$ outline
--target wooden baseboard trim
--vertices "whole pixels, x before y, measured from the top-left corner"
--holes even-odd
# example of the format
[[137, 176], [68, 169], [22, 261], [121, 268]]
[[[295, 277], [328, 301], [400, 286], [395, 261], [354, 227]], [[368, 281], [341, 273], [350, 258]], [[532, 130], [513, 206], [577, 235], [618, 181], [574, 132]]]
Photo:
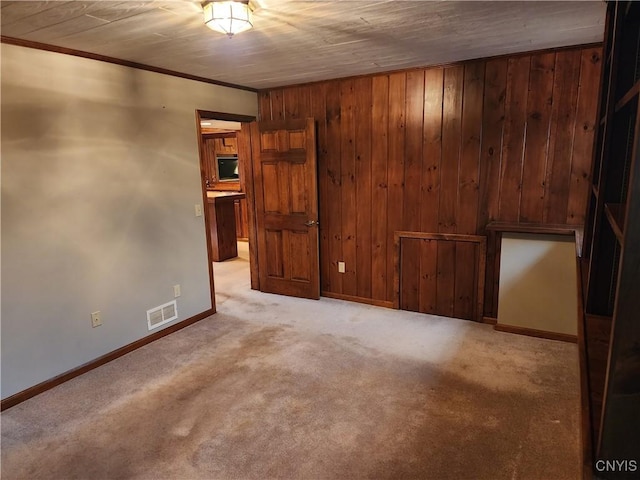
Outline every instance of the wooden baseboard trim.
[[348, 301], [382, 307], [389, 308], [394, 308], [393, 302], [389, 301], [384, 301], [355, 296], [341, 294], [330, 292], [323, 291], [320, 295], [325, 297], [330, 298]]
[[84, 364], [15, 394], [0, 401], [0, 411], [3, 411], [70, 380], [120, 357], [170, 334], [195, 323], [215, 313], [215, 309], [210, 309], [206, 311], [175, 324], [115, 350]]
[[500, 324], [495, 324], [494, 329], [498, 331], [517, 334], [535, 337], [561, 341], [572, 343], [577, 343], [577, 336], [575, 335], [566, 334], [534, 329], [523, 327]]
[[496, 325], [497, 323], [497, 318], [493, 317], [484, 316], [482, 317], [482, 321], [481, 323], [493, 325]]

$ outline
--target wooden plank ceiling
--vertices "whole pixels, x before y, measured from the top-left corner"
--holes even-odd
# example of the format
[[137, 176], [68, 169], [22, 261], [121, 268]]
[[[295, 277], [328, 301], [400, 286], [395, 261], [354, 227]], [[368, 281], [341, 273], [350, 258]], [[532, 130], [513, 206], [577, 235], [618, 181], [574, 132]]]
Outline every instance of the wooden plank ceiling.
[[254, 29], [230, 39], [208, 29], [203, 23], [201, 2], [178, 0], [170, 1], [2, 1], [0, 13], [2, 35], [108, 56], [258, 89], [422, 66], [556, 47], [602, 41], [605, 2], [495, 2], [367, 1], [320, 1], [264, 0], [254, 3]]

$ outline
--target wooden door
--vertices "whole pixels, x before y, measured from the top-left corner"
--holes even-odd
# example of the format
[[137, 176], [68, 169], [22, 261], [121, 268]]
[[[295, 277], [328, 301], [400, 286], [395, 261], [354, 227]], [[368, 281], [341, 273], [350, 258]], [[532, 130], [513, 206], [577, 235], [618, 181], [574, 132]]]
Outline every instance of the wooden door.
[[260, 291], [315, 299], [319, 299], [319, 270], [318, 213], [315, 127], [313, 118], [280, 122], [252, 122], [251, 127], [251, 139], [255, 201]]

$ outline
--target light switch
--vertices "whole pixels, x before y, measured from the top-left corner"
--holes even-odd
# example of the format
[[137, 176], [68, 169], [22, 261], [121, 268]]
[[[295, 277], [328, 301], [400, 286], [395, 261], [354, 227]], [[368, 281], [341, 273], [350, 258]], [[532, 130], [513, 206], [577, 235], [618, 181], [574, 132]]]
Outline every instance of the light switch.
[[341, 273], [345, 273], [346, 269], [345, 268], [345, 262], [338, 262], [338, 272]]
[[195, 216], [198, 217], [202, 216], [202, 207], [200, 204], [196, 204], [195, 207]]

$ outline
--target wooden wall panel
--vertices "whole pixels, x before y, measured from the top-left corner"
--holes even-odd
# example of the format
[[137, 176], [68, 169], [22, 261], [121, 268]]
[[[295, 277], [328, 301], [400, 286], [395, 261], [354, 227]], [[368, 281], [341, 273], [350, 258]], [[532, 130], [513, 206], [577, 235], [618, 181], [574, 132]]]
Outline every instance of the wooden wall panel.
[[341, 163], [340, 150], [341, 146], [340, 87], [339, 82], [332, 82], [327, 85], [326, 100], [326, 106], [327, 164], [326, 171], [319, 171], [318, 182], [324, 181], [322, 177], [326, 176], [327, 187], [325, 197], [319, 199], [320, 204], [326, 203], [327, 219], [320, 219], [320, 229], [326, 228], [329, 241], [328, 251], [330, 256], [322, 262], [327, 262], [326, 268], [329, 272], [329, 284], [326, 291], [342, 293], [342, 281], [343, 275], [338, 273], [338, 263], [342, 258], [342, 213]]
[[275, 121], [278, 120], [285, 120], [284, 93], [282, 89], [278, 89], [271, 92], [271, 119]]
[[419, 270], [414, 267], [417, 262], [420, 254], [420, 245], [421, 241], [417, 239], [402, 239], [402, 254], [400, 258], [399, 272], [402, 272], [400, 294], [400, 308], [411, 311], [420, 311], [419, 294], [420, 285]]
[[[389, 89], [388, 106], [389, 114], [388, 147], [388, 162], [387, 169], [388, 199], [387, 208], [389, 212], [387, 219], [387, 245], [393, 245], [395, 231], [402, 230], [403, 216], [404, 174], [405, 152], [405, 125], [406, 73], [397, 73], [389, 76]], [[392, 251], [387, 251], [387, 271], [392, 272], [394, 268]], [[387, 281], [387, 299], [391, 299], [393, 295], [393, 282]]]
[[[502, 143], [504, 128], [504, 122], [508, 61], [503, 58], [488, 61], [485, 68], [485, 86], [483, 107], [481, 160], [477, 233], [481, 234], [485, 233], [485, 225], [499, 218], [500, 192], [499, 188], [502, 157]], [[497, 297], [494, 290], [497, 288], [499, 255], [495, 248], [495, 242], [488, 241], [486, 261], [485, 310], [493, 312], [493, 300]]]
[[258, 94], [258, 103], [260, 115], [260, 120], [271, 120], [272, 116], [271, 103], [272, 92], [267, 91], [263, 91]]
[[419, 295], [419, 304], [418, 311], [423, 313], [436, 314], [437, 310], [437, 262], [438, 242], [435, 240], [429, 240], [427, 239], [420, 242], [420, 272]]
[[[419, 232], [396, 232], [394, 248], [397, 252], [397, 271], [394, 283], [398, 298], [397, 307], [407, 310], [472, 320], [477, 320], [482, 314], [483, 285], [486, 245], [484, 237], [472, 235], [444, 234], [434, 234]], [[426, 288], [422, 291], [420, 277], [422, 273], [412, 268], [412, 264], [420, 263], [416, 255], [420, 255], [428, 273], [429, 284], [424, 284]]]
[[455, 255], [456, 249], [455, 243], [451, 242], [438, 242], [437, 261], [436, 314], [450, 317], [454, 316], [456, 261]]
[[524, 56], [508, 60], [506, 99], [505, 98], [505, 123], [504, 127], [501, 172], [498, 190], [500, 201], [499, 217], [501, 221], [518, 222], [521, 194], [522, 170], [525, 148], [527, 96], [528, 91], [530, 66], [530, 57]]
[[354, 84], [356, 99], [356, 114], [355, 119], [356, 137], [355, 153], [356, 165], [355, 175], [356, 187], [356, 249], [357, 297], [371, 298], [372, 292], [372, 211], [371, 207], [372, 197], [372, 162], [371, 149], [372, 117], [371, 113], [372, 103], [372, 80], [370, 76], [355, 80]]
[[460, 151], [463, 89], [464, 69], [461, 65], [444, 69], [444, 85], [442, 115], [442, 155], [440, 173], [440, 195], [438, 223], [439, 227], [438, 232], [451, 233], [456, 233], [459, 162], [460, 158]]
[[580, 80], [575, 126], [571, 163], [570, 188], [566, 224], [579, 225], [584, 225], [586, 212], [584, 207], [590, 186], [589, 177], [591, 169], [593, 145], [593, 136], [595, 130], [598, 100], [600, 63], [601, 50], [596, 48], [582, 50], [581, 55]]
[[440, 176], [442, 153], [442, 121], [443, 89], [444, 73], [443, 69], [430, 69], [425, 72], [423, 135], [423, 150], [421, 196], [421, 231], [430, 232], [438, 232], [438, 218], [440, 194]]
[[372, 122], [371, 143], [372, 195], [371, 202], [372, 224], [372, 274], [371, 282], [373, 299], [382, 300], [387, 300], [387, 284], [391, 282], [387, 273], [388, 257], [394, 255], [388, 248], [387, 223], [388, 213], [388, 188], [387, 184], [388, 174], [388, 130], [389, 112], [388, 108], [389, 94], [389, 76], [377, 76], [372, 79]]
[[[484, 235], [488, 222], [582, 224], [586, 205], [601, 58], [601, 48], [587, 47], [472, 61], [453, 66], [420, 69], [262, 91], [258, 100], [261, 119], [313, 116], [317, 120], [320, 210], [321, 278], [323, 292], [381, 302], [396, 302], [393, 283], [394, 261], [394, 232], [404, 230], [421, 232]], [[440, 306], [452, 314], [467, 314], [469, 300], [462, 294], [475, 272], [460, 279], [458, 286], [447, 279], [462, 275], [462, 265], [474, 262], [475, 254], [465, 247], [452, 249], [426, 240], [409, 246], [416, 261], [404, 263], [411, 281], [405, 300], [422, 311], [435, 311]], [[490, 310], [498, 258], [490, 241], [486, 257], [485, 310]], [[347, 273], [338, 273], [338, 261], [345, 261]], [[448, 293], [436, 296], [432, 288], [436, 285]]]
[[522, 188], [519, 218], [521, 222], [539, 223], [543, 221], [543, 205], [545, 186], [545, 173], [546, 158], [548, 151], [549, 125], [553, 95], [554, 69], [556, 57], [555, 52], [531, 56], [530, 75], [529, 82], [538, 88], [529, 88], [527, 103], [527, 131], [528, 147], [525, 153], [522, 177]]
[[[457, 192], [457, 210], [456, 233], [472, 235], [476, 232], [479, 176], [480, 144], [481, 137], [483, 90], [484, 62], [469, 63], [464, 71], [463, 103], [462, 107], [461, 144]], [[454, 318], [475, 319], [474, 298], [475, 300], [474, 288], [477, 282], [476, 255], [477, 248], [474, 244], [463, 242], [457, 242], [455, 248]]]
[[[328, 198], [328, 182], [330, 177], [326, 174], [328, 166], [327, 124], [326, 105], [327, 83], [313, 84], [309, 89], [310, 97], [310, 107], [309, 116], [316, 118], [316, 125], [318, 180], [318, 197], [324, 199]], [[325, 291], [329, 288], [330, 282], [330, 261], [329, 246], [330, 242], [327, 228], [328, 224], [328, 201], [318, 203], [319, 213], [320, 273], [321, 287], [321, 291]]]
[[473, 207], [478, 206], [480, 162], [480, 149], [482, 122], [484, 76], [485, 62], [470, 63], [465, 70], [464, 77], [461, 150], [460, 163], [460, 169], [458, 181], [457, 218], [457, 233], [466, 234], [476, 234], [478, 209]]
[[556, 68], [554, 84], [554, 100], [552, 108], [549, 154], [547, 165], [547, 176], [543, 223], [561, 224], [566, 222], [570, 188], [569, 182], [571, 170], [571, 159], [573, 147], [573, 138], [575, 127], [581, 52], [577, 50], [557, 52], [556, 59]]
[[502, 157], [502, 142], [504, 126], [505, 97], [506, 93], [507, 59], [501, 58], [488, 61], [485, 68], [485, 85], [482, 126], [482, 145], [481, 158], [479, 211], [477, 231], [483, 234], [485, 225], [499, 218], [499, 185]]
[[421, 209], [421, 195], [422, 167], [423, 157], [422, 152], [423, 146], [424, 88], [425, 76], [423, 71], [413, 71], [407, 73], [406, 84], [406, 117], [404, 165], [403, 212], [403, 230], [412, 231], [420, 231]]
[[455, 247], [455, 286], [454, 311], [453, 316], [457, 318], [468, 319], [473, 319], [475, 316], [474, 306], [475, 292], [475, 288], [477, 280], [476, 275], [476, 269], [477, 257], [476, 252], [477, 248], [474, 244], [467, 242], [456, 242]]
[[356, 250], [356, 185], [355, 178], [356, 170], [355, 147], [355, 135], [356, 131], [355, 118], [355, 101], [354, 80], [341, 81], [340, 98], [340, 115], [341, 137], [340, 149], [341, 171], [341, 201], [342, 257], [339, 261], [345, 261], [346, 271], [342, 276], [342, 294], [353, 296], [357, 295], [356, 261], [357, 257]]

